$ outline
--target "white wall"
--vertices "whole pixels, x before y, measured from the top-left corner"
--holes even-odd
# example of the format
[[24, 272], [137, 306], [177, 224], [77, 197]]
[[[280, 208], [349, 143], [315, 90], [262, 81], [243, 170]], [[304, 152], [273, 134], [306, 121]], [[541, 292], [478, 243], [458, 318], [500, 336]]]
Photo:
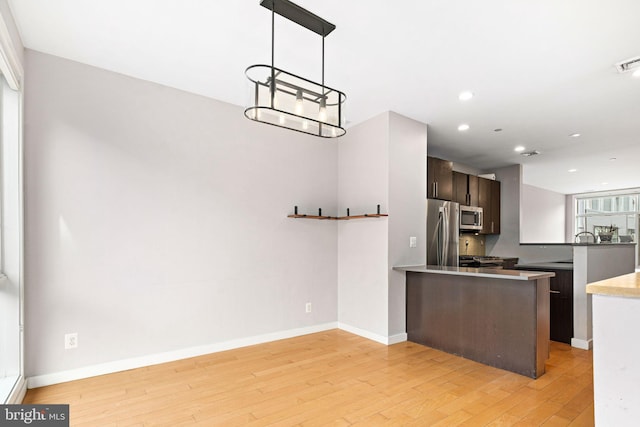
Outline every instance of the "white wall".
[[[385, 218], [339, 221], [338, 228], [338, 319], [342, 327], [380, 341], [384, 340], [388, 334], [388, 238], [389, 219]], [[376, 205], [381, 204], [381, 213], [389, 213], [389, 113], [384, 113], [350, 128], [347, 134], [341, 138], [339, 147], [338, 188], [338, 199], [341, 215], [345, 215], [348, 207], [351, 215], [375, 213]]]
[[[389, 325], [388, 334], [392, 341], [400, 340], [392, 338], [403, 336], [406, 341], [406, 296], [405, 273], [392, 270], [396, 265], [420, 265], [426, 263], [426, 183], [427, 125], [394, 113], [390, 113], [389, 140], [389, 232], [388, 236], [389, 244]], [[412, 236], [416, 237], [416, 248], [409, 248], [409, 239]]]
[[539, 242], [548, 243], [565, 243], [565, 230], [566, 212], [565, 195], [526, 184], [522, 184], [521, 188], [520, 229], [520, 242], [525, 243], [535, 243]]
[[486, 254], [496, 256], [513, 256], [519, 258], [519, 262], [524, 263], [570, 259], [572, 255], [572, 246], [520, 245], [522, 205], [523, 206], [521, 187], [522, 179], [522, 165], [514, 165], [488, 172], [496, 173], [496, 179], [501, 182], [501, 235], [486, 236]]
[[[296, 220], [285, 218], [297, 204], [301, 212], [314, 212], [319, 206], [329, 215], [337, 211], [337, 143], [245, 120], [242, 108], [32, 51], [26, 51], [25, 152], [26, 178], [26, 370], [28, 377], [49, 374], [115, 361], [325, 324], [337, 321], [337, 224], [333, 221]], [[79, 348], [64, 351], [63, 335], [70, 332], [79, 333]], [[313, 303], [313, 313], [305, 314], [305, 302]]]
[[[388, 218], [343, 221], [339, 223], [338, 255], [339, 320], [341, 327], [378, 341], [388, 343], [406, 340], [405, 315], [406, 310], [404, 273], [391, 270], [393, 266], [407, 264], [424, 264], [426, 257], [426, 225], [425, 221], [427, 125], [388, 111], [351, 128], [339, 145], [339, 201], [341, 216], [349, 206], [352, 215], [375, 212], [377, 203], [381, 205], [381, 212], [390, 214]], [[409, 239], [412, 235], [417, 238], [416, 248], [409, 248]]]

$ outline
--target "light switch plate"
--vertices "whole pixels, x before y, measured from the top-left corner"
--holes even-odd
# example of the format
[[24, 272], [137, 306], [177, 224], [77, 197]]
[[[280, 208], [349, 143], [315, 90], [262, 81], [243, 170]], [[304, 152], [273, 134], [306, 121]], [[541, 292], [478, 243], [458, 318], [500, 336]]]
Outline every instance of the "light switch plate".
[[411, 236], [409, 240], [409, 247], [413, 248], [417, 247], [417, 237], [413, 236]]

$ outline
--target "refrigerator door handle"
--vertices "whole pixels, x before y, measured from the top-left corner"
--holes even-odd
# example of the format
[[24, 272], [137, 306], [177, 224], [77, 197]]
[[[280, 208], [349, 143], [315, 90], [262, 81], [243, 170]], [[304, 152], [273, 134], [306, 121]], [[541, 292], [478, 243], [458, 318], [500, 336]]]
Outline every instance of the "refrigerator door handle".
[[449, 208], [445, 205], [441, 214], [442, 226], [442, 235], [441, 242], [442, 240], [441, 257], [442, 263], [438, 265], [445, 266], [448, 255], [449, 249], [449, 234], [450, 230], [449, 217]]

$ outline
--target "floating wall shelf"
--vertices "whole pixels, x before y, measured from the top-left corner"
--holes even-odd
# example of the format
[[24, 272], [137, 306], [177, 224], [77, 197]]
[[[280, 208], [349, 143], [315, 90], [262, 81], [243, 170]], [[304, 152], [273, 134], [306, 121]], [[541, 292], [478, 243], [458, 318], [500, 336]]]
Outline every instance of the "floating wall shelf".
[[347, 208], [347, 215], [339, 217], [326, 216], [322, 215], [322, 209], [318, 209], [318, 215], [298, 214], [297, 206], [295, 206], [294, 211], [295, 213], [291, 215], [288, 215], [288, 218], [301, 218], [305, 219], [328, 220], [346, 220], [364, 218], [373, 218], [388, 217], [388, 214], [380, 214], [380, 205], [377, 205], [377, 213], [370, 214], [354, 215], [350, 215], [350, 211]]

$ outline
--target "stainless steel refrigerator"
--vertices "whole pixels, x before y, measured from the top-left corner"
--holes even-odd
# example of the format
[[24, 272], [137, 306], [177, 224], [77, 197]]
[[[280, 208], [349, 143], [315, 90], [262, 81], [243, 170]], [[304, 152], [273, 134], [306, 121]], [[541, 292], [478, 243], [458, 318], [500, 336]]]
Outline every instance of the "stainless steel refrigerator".
[[445, 201], [433, 199], [427, 199], [427, 265], [450, 266], [459, 266], [459, 204], [454, 202]]

